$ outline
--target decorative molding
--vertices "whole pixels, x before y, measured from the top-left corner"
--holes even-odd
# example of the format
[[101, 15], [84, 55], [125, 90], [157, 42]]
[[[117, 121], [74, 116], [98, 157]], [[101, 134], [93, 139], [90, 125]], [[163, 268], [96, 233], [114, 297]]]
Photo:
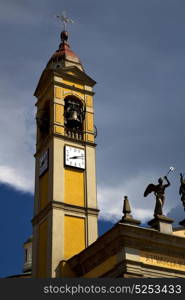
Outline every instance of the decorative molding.
[[75, 91], [80, 92], [80, 93], [89, 95], [94, 96], [95, 94], [96, 93], [87, 90], [78, 88], [72, 85], [67, 85], [67, 84], [56, 81], [54, 81], [54, 84], [58, 84], [56, 85], [67, 89], [68, 89], [72, 91]]
[[[142, 228], [142, 227], [119, 223], [99, 238], [92, 244], [88, 248], [83, 250], [82, 252], [68, 260], [71, 267], [74, 271], [82, 270], [82, 264], [85, 272], [81, 272], [80, 276], [85, 276], [86, 273], [92, 270], [97, 266], [110, 257], [118, 253], [127, 247], [135, 249], [139, 251], [145, 251], [150, 255], [151, 252], [154, 252], [162, 256], [163, 255], [170, 257], [174, 260], [180, 257], [185, 258], [184, 252], [185, 246], [185, 239], [181, 237], [166, 234], [155, 231], [149, 228]], [[123, 261], [126, 261], [123, 256]], [[169, 269], [169, 266], [166, 267]], [[140, 264], [144, 262], [140, 262]]]
[[86, 207], [77, 206], [61, 202], [53, 200], [54, 201], [49, 201], [47, 205], [36, 215], [34, 217], [32, 220], [32, 224], [34, 225], [38, 223], [46, 217], [44, 216], [47, 216], [51, 209], [60, 209], [66, 212], [80, 213], [84, 215], [98, 215], [99, 211], [98, 209]]

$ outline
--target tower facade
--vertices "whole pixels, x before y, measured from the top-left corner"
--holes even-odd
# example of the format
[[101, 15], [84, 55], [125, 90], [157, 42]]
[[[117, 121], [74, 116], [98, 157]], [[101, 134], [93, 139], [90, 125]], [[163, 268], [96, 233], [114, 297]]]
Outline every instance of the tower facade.
[[71, 50], [67, 41], [68, 37], [68, 33], [64, 30], [61, 34], [61, 43], [58, 50], [52, 56], [42, 74], [35, 92], [37, 112], [36, 116], [37, 124], [37, 131], [35, 161], [36, 161], [35, 174], [35, 195], [33, 225], [33, 262], [32, 271], [33, 277], [57, 277], [57, 269], [60, 262], [64, 262], [84, 249], [97, 239], [98, 232], [97, 227], [97, 220], [98, 214], [96, 194], [95, 137], [93, 95], [94, 95], [93, 88], [96, 82], [86, 74], [78, 56]]

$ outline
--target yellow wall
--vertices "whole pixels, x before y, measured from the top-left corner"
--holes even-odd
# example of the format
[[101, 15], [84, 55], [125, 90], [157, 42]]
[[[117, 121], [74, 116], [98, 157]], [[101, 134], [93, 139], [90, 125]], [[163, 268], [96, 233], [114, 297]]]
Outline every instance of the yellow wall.
[[80, 89], [84, 89], [84, 86], [73, 82], [67, 80], [63, 80], [62, 82], [67, 85], [72, 86], [73, 86]]
[[64, 186], [65, 192], [64, 198], [65, 203], [66, 203], [79, 206], [84, 206], [84, 172], [82, 171], [75, 170], [69, 169], [65, 169], [64, 174], [65, 174], [64, 179], [65, 177], [65, 182]]
[[55, 122], [56, 122], [63, 125], [64, 123], [64, 107], [62, 105], [56, 104], [55, 105]]
[[64, 127], [58, 126], [54, 126], [54, 133], [64, 135]]
[[68, 96], [73, 96], [79, 98], [80, 101], [81, 99], [82, 103], [84, 101], [85, 103], [85, 100], [84, 93], [79, 91], [73, 91], [72, 93], [70, 89], [68, 89], [64, 88], [63, 91], [64, 99]]
[[87, 106], [92, 107], [93, 107], [93, 101], [92, 96], [88, 96], [90, 95], [86, 96], [86, 100]]
[[96, 267], [84, 275], [83, 277], [88, 278], [96, 278], [106, 273], [115, 267], [118, 262], [117, 263], [117, 259], [116, 255], [110, 257], [101, 264]]
[[54, 89], [54, 92], [55, 98], [61, 99], [62, 95], [62, 91], [61, 87], [57, 87], [57, 85]]
[[92, 131], [94, 130], [94, 127], [93, 114], [89, 113], [87, 113], [87, 130]]
[[141, 251], [140, 256], [140, 262], [141, 262], [147, 265], [153, 265], [159, 267], [174, 269], [179, 270], [185, 271], [185, 260], [180, 257], [176, 258], [177, 257], [171, 257], [166, 255], [155, 253], [150, 253], [143, 251]]
[[83, 250], [85, 247], [85, 219], [83, 218], [72, 216], [68, 216], [67, 214], [64, 218], [64, 257], [65, 259], [69, 259], [69, 258]]
[[39, 233], [38, 242], [38, 255], [37, 262], [38, 266], [37, 271], [37, 277], [42, 278], [46, 278], [47, 276], [47, 253], [48, 245], [47, 241], [48, 231], [48, 221], [44, 220], [39, 226], [38, 233]]
[[87, 137], [87, 141], [92, 142], [94, 142], [94, 135], [90, 134], [87, 134], [86, 137]]
[[54, 133], [61, 134], [63, 135], [64, 133], [64, 127], [61, 126], [62, 125], [64, 125], [64, 106], [59, 104], [55, 104], [54, 107], [55, 114], [54, 121], [60, 125], [60, 126], [57, 125], [54, 125]]
[[48, 201], [48, 170], [44, 175], [40, 177], [39, 182], [39, 200], [40, 198], [39, 205], [39, 209], [43, 209], [46, 205]]

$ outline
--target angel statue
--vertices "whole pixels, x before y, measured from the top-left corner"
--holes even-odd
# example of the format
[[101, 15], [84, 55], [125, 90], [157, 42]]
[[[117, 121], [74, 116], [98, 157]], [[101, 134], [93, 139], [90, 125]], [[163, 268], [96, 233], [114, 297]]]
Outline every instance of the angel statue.
[[180, 186], [179, 193], [181, 196], [181, 200], [183, 204], [184, 208], [185, 211], [185, 180], [181, 172], [180, 174], [180, 181], [181, 185]]
[[[162, 209], [164, 204], [165, 198], [165, 190], [169, 185], [170, 187], [170, 183], [167, 177], [168, 176], [164, 176], [164, 178], [161, 178], [161, 176], [158, 180], [158, 184], [157, 185], [151, 184], [148, 185], [144, 193], [144, 197], [145, 197], [150, 193], [154, 192], [154, 194], [156, 198], [156, 203], [154, 211], [154, 217], [156, 217], [158, 215], [163, 215]], [[163, 184], [164, 180], [165, 179], [167, 183], [165, 184]]]

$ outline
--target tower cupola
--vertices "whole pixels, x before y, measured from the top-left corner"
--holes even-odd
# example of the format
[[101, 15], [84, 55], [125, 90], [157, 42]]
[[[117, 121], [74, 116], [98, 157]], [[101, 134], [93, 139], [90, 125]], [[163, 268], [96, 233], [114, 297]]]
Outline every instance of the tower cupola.
[[69, 67], [74, 66], [78, 67], [81, 71], [84, 71], [84, 69], [78, 56], [72, 51], [68, 42], [68, 32], [66, 31], [62, 31], [60, 36], [61, 38], [61, 42], [58, 49], [55, 52], [51, 57], [48, 63], [46, 68], [49, 69], [59, 69], [65, 67]]

